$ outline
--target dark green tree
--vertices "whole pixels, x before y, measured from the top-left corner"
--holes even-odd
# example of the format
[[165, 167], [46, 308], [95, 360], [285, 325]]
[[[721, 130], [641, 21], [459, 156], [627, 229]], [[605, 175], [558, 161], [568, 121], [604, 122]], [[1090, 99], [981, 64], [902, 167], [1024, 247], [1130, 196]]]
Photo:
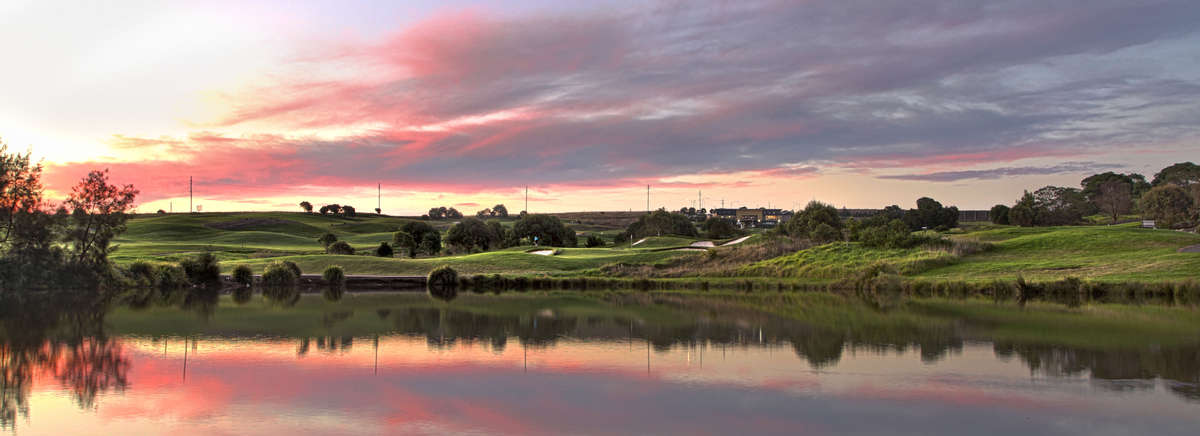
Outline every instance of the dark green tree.
[[1010, 208], [1005, 205], [998, 204], [992, 207], [989, 214], [992, 223], [997, 224], [1006, 225], [1010, 224], [1009, 216]]
[[436, 256], [441, 252], [442, 244], [440, 233], [434, 232], [432, 233], [427, 233], [423, 234], [421, 242], [419, 246], [420, 250], [432, 256]]
[[1155, 220], [1158, 227], [1173, 228], [1179, 227], [1187, 223], [1189, 219], [1189, 214], [1192, 209], [1192, 200], [1187, 190], [1172, 184], [1157, 186], [1146, 193], [1139, 202], [1144, 217]]
[[418, 242], [410, 233], [403, 231], [399, 231], [393, 234], [393, 245], [397, 248], [407, 251], [410, 258], [415, 258], [418, 250]]
[[[796, 212], [793, 217], [781, 228], [786, 234], [795, 238], [806, 238], [813, 239], [819, 242], [826, 242], [842, 239], [839, 237], [829, 239], [833, 233], [819, 226], [825, 225], [834, 230], [839, 231], [843, 228], [843, 223], [838, 214], [837, 210], [834, 206], [817, 201], [810, 201], [803, 210]], [[818, 232], [819, 239], [814, 237], [814, 232]]]
[[488, 251], [498, 246], [502, 240], [488, 224], [477, 218], [472, 217], [463, 219], [450, 228], [444, 241], [451, 246], [466, 251], [478, 249], [482, 251]]
[[1165, 168], [1156, 174], [1153, 179], [1153, 185], [1157, 187], [1169, 184], [1173, 184], [1185, 188], [1190, 185], [1196, 183], [1200, 183], [1200, 165], [1190, 162], [1177, 163]]

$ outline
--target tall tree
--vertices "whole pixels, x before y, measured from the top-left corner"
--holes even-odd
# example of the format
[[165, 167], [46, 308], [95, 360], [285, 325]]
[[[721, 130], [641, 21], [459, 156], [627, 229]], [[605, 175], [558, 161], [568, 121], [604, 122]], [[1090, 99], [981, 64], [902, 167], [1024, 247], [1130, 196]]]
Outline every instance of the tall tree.
[[1100, 184], [1098, 193], [1093, 197], [1093, 201], [1100, 210], [1111, 217], [1113, 223], [1117, 222], [1121, 214], [1128, 213], [1132, 207], [1132, 184], [1117, 180], [1110, 180]]
[[469, 251], [477, 248], [483, 251], [487, 251], [500, 245], [500, 236], [496, 234], [494, 229], [478, 218], [471, 217], [464, 219], [450, 228], [447, 234], [445, 242], [450, 245], [465, 250]]
[[299, 205], [306, 213], [312, 213], [313, 209], [313, 205], [309, 202], [307, 201], [303, 201], [299, 203]]
[[1024, 227], [1030, 227], [1038, 224], [1039, 218], [1039, 213], [1036, 200], [1033, 194], [1025, 190], [1022, 196], [1009, 211], [1008, 216], [1011, 224]]
[[1153, 181], [1154, 186], [1161, 186], [1169, 184], [1173, 184], [1185, 188], [1190, 185], [1196, 183], [1200, 183], [1200, 165], [1190, 162], [1182, 162], [1166, 167], [1155, 175]]
[[989, 214], [991, 221], [995, 224], [1005, 225], [1010, 224], [1009, 214], [1011, 209], [1008, 206], [999, 204], [992, 207]]
[[1154, 187], [1141, 198], [1140, 204], [1143, 215], [1147, 218], [1157, 220], [1156, 224], [1163, 227], [1173, 228], [1188, 221], [1188, 216], [1192, 208], [1192, 201], [1187, 191], [1180, 187], [1172, 184]]
[[96, 266], [107, 265], [107, 256], [111, 251], [110, 244], [115, 235], [124, 231], [128, 211], [134, 207], [134, 201], [138, 192], [132, 185], [118, 186], [108, 184], [108, 170], [91, 172], [74, 187], [66, 203], [72, 210], [72, 226], [68, 233], [68, 239], [72, 250], [71, 257], [74, 262]]
[[22, 216], [39, 211], [43, 208], [42, 187], [41, 181], [42, 167], [40, 163], [33, 163], [29, 151], [23, 154], [17, 153], [8, 153], [7, 145], [0, 140], [0, 247], [6, 245], [15, 231], [19, 231]]
[[1083, 216], [1090, 215], [1096, 211], [1095, 206], [1087, 202], [1080, 189], [1052, 186], [1046, 186], [1032, 193], [1035, 199], [1038, 219], [1035, 225], [1071, 225], [1079, 223]]
[[507, 208], [502, 204], [498, 204], [491, 208], [494, 215], [501, 218], [507, 218], [509, 214]]

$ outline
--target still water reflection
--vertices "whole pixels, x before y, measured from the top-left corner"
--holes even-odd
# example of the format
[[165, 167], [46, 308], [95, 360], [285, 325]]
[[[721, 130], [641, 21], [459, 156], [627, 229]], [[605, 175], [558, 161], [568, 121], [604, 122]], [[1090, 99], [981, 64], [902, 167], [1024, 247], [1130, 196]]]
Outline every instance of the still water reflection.
[[[31, 299], [5, 302], [0, 314], [0, 427], [17, 434], [410, 434], [414, 433], [549, 434], [878, 434], [1194, 434], [1200, 421], [1200, 335], [1189, 309], [1122, 309], [1117, 312], [1040, 314], [985, 305], [963, 309], [954, 303], [912, 303], [907, 309], [884, 314], [860, 307], [775, 297], [729, 299], [638, 295], [561, 295], [463, 296], [451, 303], [434, 302], [422, 295], [355, 294], [336, 304], [308, 296], [287, 307], [263, 302], [172, 305], [168, 307], [116, 307], [85, 300]], [[1147, 323], [1140, 315], [1166, 321]], [[1109, 320], [1116, 313], [1129, 322]]]

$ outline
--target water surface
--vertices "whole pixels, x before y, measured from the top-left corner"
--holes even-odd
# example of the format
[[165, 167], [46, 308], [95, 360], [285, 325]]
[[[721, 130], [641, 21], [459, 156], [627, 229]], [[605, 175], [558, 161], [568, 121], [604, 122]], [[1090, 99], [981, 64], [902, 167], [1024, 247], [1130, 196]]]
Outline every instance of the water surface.
[[822, 298], [652, 296], [636, 294], [463, 296], [447, 304], [412, 294], [350, 294], [338, 304], [307, 295], [291, 306], [255, 300], [239, 305], [230, 300], [139, 308], [41, 304], [4, 308], [0, 425], [15, 434], [169, 434], [174, 436], [224, 434], [802, 434], [1195, 434], [1200, 418], [1200, 335], [1193, 310], [1174, 308], [1120, 308], [1092, 313], [943, 302], [914, 303], [887, 314]]

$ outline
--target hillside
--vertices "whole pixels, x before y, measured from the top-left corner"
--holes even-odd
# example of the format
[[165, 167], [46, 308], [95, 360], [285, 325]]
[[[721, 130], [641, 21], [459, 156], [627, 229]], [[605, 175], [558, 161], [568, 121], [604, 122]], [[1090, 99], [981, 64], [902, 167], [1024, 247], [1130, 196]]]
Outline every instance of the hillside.
[[[137, 260], [175, 261], [203, 252], [213, 252], [222, 262], [222, 268], [228, 271], [237, 265], [247, 265], [259, 272], [272, 261], [284, 259], [296, 262], [306, 272], [316, 273], [331, 265], [342, 265], [349, 274], [394, 275], [423, 275], [439, 265], [450, 265], [462, 273], [556, 273], [581, 271], [619, 262], [653, 264], [694, 253], [655, 250], [669, 245], [686, 246], [694, 240], [679, 238], [665, 238], [646, 247], [572, 248], [559, 250], [556, 255], [546, 256], [525, 253], [531, 247], [519, 247], [493, 252], [454, 256], [407, 258], [382, 258], [364, 255], [352, 256], [327, 255], [316, 239], [326, 232], [333, 233], [362, 253], [368, 252], [383, 242], [392, 240], [392, 234], [412, 219], [362, 214], [354, 218], [301, 213], [266, 212], [262, 213], [222, 213], [151, 215], [137, 216], [129, 221], [127, 230], [116, 242], [120, 247], [111, 258], [122, 264]], [[425, 221], [444, 232], [455, 222], [450, 220]]]

